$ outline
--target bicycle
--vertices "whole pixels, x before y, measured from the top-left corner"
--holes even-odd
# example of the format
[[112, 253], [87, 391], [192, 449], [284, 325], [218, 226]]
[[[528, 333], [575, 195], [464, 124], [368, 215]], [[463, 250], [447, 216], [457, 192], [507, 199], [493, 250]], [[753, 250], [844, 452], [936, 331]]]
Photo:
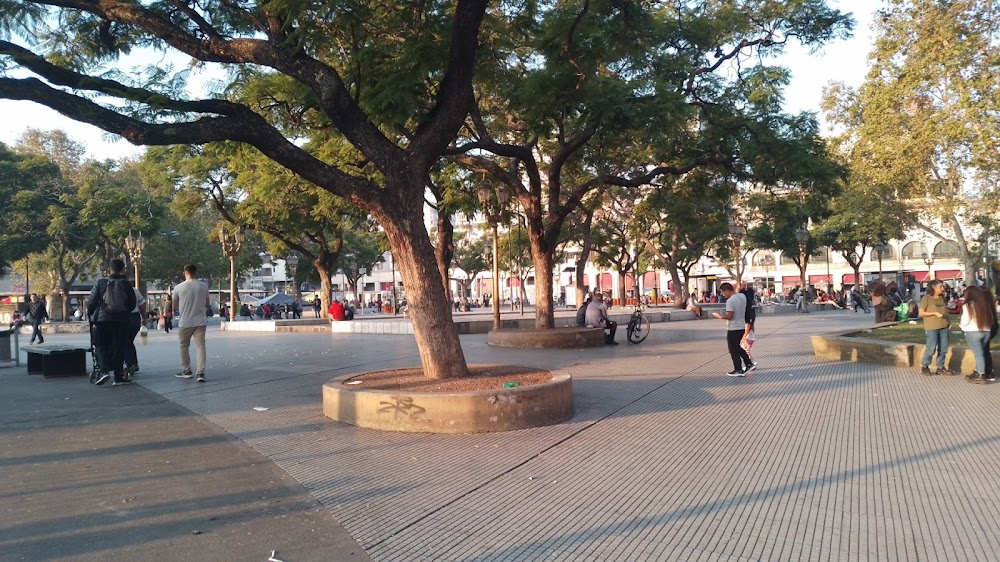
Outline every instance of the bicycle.
[[642, 312], [646, 308], [641, 304], [636, 304], [633, 312], [626, 327], [627, 340], [634, 345], [640, 343], [648, 337], [650, 330], [650, 322], [648, 318], [644, 316]]

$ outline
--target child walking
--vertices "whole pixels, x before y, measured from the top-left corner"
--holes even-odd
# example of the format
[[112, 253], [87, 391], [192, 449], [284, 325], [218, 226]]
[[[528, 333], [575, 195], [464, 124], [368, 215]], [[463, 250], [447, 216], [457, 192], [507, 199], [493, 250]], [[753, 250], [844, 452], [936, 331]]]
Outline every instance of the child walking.
[[751, 352], [753, 344], [756, 338], [754, 328], [755, 319], [750, 322], [747, 322], [744, 330], [744, 334], [741, 340], [740, 345], [746, 352], [751, 361], [752, 364], [756, 365], [757, 361], [753, 359]]

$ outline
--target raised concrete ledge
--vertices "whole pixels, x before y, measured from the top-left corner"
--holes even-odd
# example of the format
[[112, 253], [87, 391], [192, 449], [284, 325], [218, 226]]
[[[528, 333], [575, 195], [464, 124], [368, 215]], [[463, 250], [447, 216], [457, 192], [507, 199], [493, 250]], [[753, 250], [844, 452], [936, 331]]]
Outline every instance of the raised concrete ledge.
[[477, 433], [507, 431], [556, 424], [573, 416], [572, 379], [568, 372], [552, 371], [553, 378], [550, 382], [517, 388], [447, 393], [414, 392], [395, 390], [369, 390], [346, 386], [342, 383], [358, 374], [339, 377], [323, 385], [323, 412], [326, 417], [361, 427], [388, 431], [442, 433]]
[[220, 329], [230, 331], [257, 332], [281, 332], [304, 331], [312, 331], [329, 332], [329, 321], [325, 319], [307, 318], [302, 319], [288, 320], [240, 320], [236, 322], [223, 321]]
[[[811, 337], [814, 353], [817, 358], [838, 361], [861, 362], [906, 367], [919, 367], [922, 358], [926, 348], [924, 344], [894, 342], [864, 337], [861, 331], [851, 330]], [[949, 346], [945, 361], [946, 368], [955, 373], [969, 373], [975, 369], [975, 361], [971, 350]], [[995, 362], [1000, 361], [1000, 351], [991, 351]], [[891, 326], [896, 323], [885, 323], [874, 326], [879, 327]]]
[[605, 330], [598, 328], [560, 327], [552, 329], [512, 329], [490, 330], [487, 336], [487, 344], [502, 347], [557, 349], [598, 347], [605, 345]]

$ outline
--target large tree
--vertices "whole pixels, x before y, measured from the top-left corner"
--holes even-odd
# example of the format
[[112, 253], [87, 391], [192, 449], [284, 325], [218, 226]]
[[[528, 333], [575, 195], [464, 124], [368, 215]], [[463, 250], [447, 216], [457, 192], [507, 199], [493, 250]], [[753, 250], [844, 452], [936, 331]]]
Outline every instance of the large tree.
[[1000, 178], [1000, 128], [996, 117], [1000, 110], [1000, 57], [996, 56], [1000, 47], [999, 0], [911, 0], [891, 2], [876, 15], [874, 26], [876, 33], [875, 47], [869, 56], [872, 66], [863, 84], [857, 90], [838, 85], [832, 88], [826, 104], [829, 116], [844, 129], [844, 142], [852, 156], [852, 169], [864, 175], [868, 182], [892, 192], [891, 205], [907, 206], [913, 219], [908, 225], [921, 229], [940, 240], [953, 242], [959, 249], [967, 280], [974, 279], [977, 259], [970, 241], [975, 238], [979, 217], [997, 212], [997, 185]]
[[[0, 4], [0, 25], [9, 30], [32, 29], [15, 40], [0, 40], [0, 52], [7, 60], [5, 69], [18, 69], [19, 78], [7, 73], [0, 81], [0, 98], [36, 101], [76, 120], [90, 123], [139, 145], [201, 144], [220, 141], [243, 142], [306, 180], [361, 207], [379, 221], [399, 262], [425, 375], [436, 378], [467, 375], [468, 371], [422, 214], [428, 173], [461, 125], [473, 99], [471, 86], [479, 32], [488, 0], [437, 1], [399, 4], [384, 8], [347, 1], [320, 3], [236, 3], [219, 0], [191, 3], [156, 0], [140, 3], [123, 0], [10, 0]], [[254, 82], [258, 95], [187, 97], [182, 75], [158, 74], [129, 80], [124, 72], [110, 73], [107, 66], [123, 54], [139, 46], [183, 54], [200, 63], [219, 63], [227, 70], [231, 88]]]
[[538, 294], [536, 328], [553, 328], [552, 283], [555, 251], [563, 241], [564, 226], [589, 193], [608, 185], [633, 188], [647, 185], [660, 176], [681, 175], [706, 164], [725, 164], [754, 173], [759, 164], [753, 157], [770, 155], [753, 147], [762, 131], [782, 138], [784, 122], [780, 114], [780, 88], [787, 74], [761, 62], [791, 39], [813, 47], [850, 29], [851, 19], [818, 0], [787, 2], [759, 0], [736, 3], [645, 3], [584, 0], [533, 5], [533, 10], [507, 22], [491, 20], [487, 38], [489, 59], [502, 64], [486, 68], [477, 84], [477, 103], [449, 156], [476, 174], [484, 174], [511, 187], [526, 217]]

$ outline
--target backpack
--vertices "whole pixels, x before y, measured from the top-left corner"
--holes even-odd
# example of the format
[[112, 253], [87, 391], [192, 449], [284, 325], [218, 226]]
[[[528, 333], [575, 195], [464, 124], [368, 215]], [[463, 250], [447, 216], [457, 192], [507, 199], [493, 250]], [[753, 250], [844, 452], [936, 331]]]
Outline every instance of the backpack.
[[753, 324], [756, 318], [755, 295], [753, 289], [748, 288], [740, 292], [746, 297], [745, 317], [744, 319], [746, 324]]
[[120, 279], [109, 279], [105, 285], [102, 308], [107, 314], [117, 314], [130, 313], [132, 309], [128, 307], [128, 300], [125, 291], [131, 291], [131, 286], [126, 284], [124, 280]]

